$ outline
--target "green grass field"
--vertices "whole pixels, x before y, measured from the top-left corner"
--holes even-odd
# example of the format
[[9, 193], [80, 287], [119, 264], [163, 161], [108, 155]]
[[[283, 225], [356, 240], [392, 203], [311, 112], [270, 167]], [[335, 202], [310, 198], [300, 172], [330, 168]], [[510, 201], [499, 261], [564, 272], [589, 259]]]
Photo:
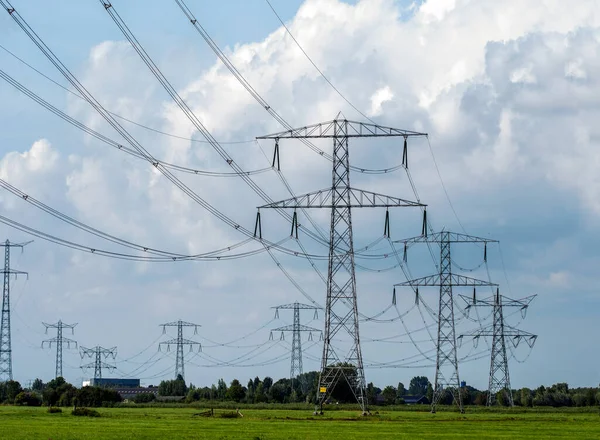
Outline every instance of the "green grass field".
[[81, 439], [257, 439], [265, 440], [280, 439], [340, 439], [347, 440], [371, 438], [378, 439], [465, 438], [478, 439], [539, 439], [543, 438], [566, 439], [600, 439], [600, 416], [596, 408], [590, 412], [566, 411], [486, 411], [468, 412], [463, 415], [450, 411], [434, 414], [424, 411], [380, 411], [368, 417], [360, 417], [356, 411], [331, 411], [322, 416], [312, 416], [310, 410], [260, 410], [242, 409], [243, 418], [222, 418], [221, 414], [233, 412], [225, 409], [217, 409], [213, 418], [198, 415], [203, 409], [185, 408], [99, 408], [100, 418], [72, 417], [70, 408], [63, 408], [63, 413], [49, 414], [45, 408], [13, 407], [0, 407], [0, 439], [50, 439], [54, 440]]

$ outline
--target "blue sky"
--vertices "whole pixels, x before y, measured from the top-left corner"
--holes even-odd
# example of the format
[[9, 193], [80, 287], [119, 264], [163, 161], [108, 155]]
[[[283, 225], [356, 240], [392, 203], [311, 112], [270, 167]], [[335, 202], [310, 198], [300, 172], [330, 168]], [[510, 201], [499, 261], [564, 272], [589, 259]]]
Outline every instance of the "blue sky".
[[[383, 125], [427, 132], [446, 189], [461, 223], [470, 234], [500, 239], [503, 259], [497, 246], [489, 246], [489, 270], [504, 294], [515, 297], [539, 294], [520, 328], [541, 335], [531, 355], [520, 347], [511, 361], [511, 376], [514, 387], [567, 382], [575, 386], [598, 385], [597, 356], [592, 349], [599, 297], [596, 287], [600, 182], [598, 178], [597, 80], [600, 12], [593, 1], [584, 1], [577, 11], [550, 2], [502, 7], [493, 2], [434, 0], [412, 4], [383, 0], [341, 2], [337, 0], [271, 1], [316, 64], [356, 107]], [[15, 378], [24, 382], [36, 377], [53, 378], [53, 352], [38, 348], [45, 336], [41, 322], [79, 322], [75, 336], [82, 346], [118, 346], [117, 373], [141, 376], [146, 384], [172, 375], [174, 359], [155, 352], [161, 337], [160, 323], [182, 319], [203, 325], [196, 339], [205, 345], [206, 357], [191, 357], [185, 378], [197, 384], [259, 376], [285, 377], [289, 370], [285, 343], [265, 346], [266, 352], [237, 367], [217, 366], [214, 359], [233, 360], [268, 340], [268, 329], [286, 324], [286, 320], [271, 322], [273, 305], [308, 300], [298, 292], [266, 254], [227, 262], [133, 263], [72, 251], [38, 239], [13, 258], [13, 267], [31, 272], [29, 281], [18, 279], [13, 286], [13, 358]], [[35, 198], [90, 225], [133, 242], [184, 253], [203, 252], [240, 241], [244, 238], [192, 203], [147, 164], [108, 147], [74, 129], [4, 82], [0, 84], [1, 178]], [[14, 7], [106, 109], [162, 131], [198, 140], [198, 134], [145, 67], [98, 2], [15, 2]], [[264, 0], [189, 3], [196, 17], [257, 91], [291, 124], [300, 126], [331, 118], [340, 111], [350, 119], [361, 118], [322, 78], [286, 34]], [[228, 141], [247, 140], [282, 128], [239, 86], [189, 24], [174, 2], [113, 2], [115, 8], [195, 113], [217, 139]], [[434, 318], [412, 309], [405, 322], [365, 323], [362, 328], [367, 379], [382, 387], [423, 374], [434, 380], [430, 359], [422, 359], [416, 368], [373, 368], [374, 363], [408, 358], [434, 346], [426, 332], [417, 330]], [[115, 140], [119, 136], [89, 107], [0, 49], [1, 69], [63, 111]], [[427, 142], [415, 140], [410, 149], [410, 171], [435, 228], [461, 229], [440, 182]], [[182, 180], [224, 213], [251, 229], [260, 199], [239, 179], [183, 175]], [[216, 171], [231, 171], [206, 144], [170, 138], [125, 123], [125, 127], [157, 157], [185, 166]], [[297, 194], [330, 185], [330, 164], [301, 144], [282, 143], [282, 170]], [[0, 194], [3, 215], [39, 229], [92, 247], [119, 248], [66, 226], [6, 192]], [[368, 316], [388, 307], [392, 285], [404, 277], [398, 268], [380, 273], [358, 270], [359, 307]], [[5, 13], [0, 16], [0, 44], [64, 86], [66, 82]], [[361, 167], [383, 168], [401, 161], [401, 148], [392, 141], [352, 143], [352, 161]], [[381, 176], [352, 175], [353, 185], [405, 198], [415, 199], [404, 172]], [[324, 286], [307, 261], [279, 254], [282, 264], [316, 301], [324, 302]], [[223, 144], [245, 171], [267, 166], [272, 144]], [[384, 212], [355, 213], [356, 247], [378, 240], [383, 229]], [[489, 356], [461, 365], [461, 377], [478, 388], [486, 388]], [[419, 213], [392, 212], [394, 239], [420, 233]], [[275, 200], [290, 197], [276, 175], [267, 172], [254, 178]], [[265, 234], [274, 241], [285, 237], [290, 226], [274, 213], [264, 214]], [[415, 250], [408, 263], [413, 274], [421, 276], [435, 269], [427, 254]], [[469, 268], [481, 264], [481, 248], [456, 249], [456, 262]], [[65, 353], [65, 376], [75, 382], [89, 374], [81, 372], [76, 351]], [[319, 346], [311, 347], [304, 362], [305, 370], [318, 369]], [[407, 331], [415, 332], [416, 345], [405, 335], [392, 344], [371, 341]], [[0, 236], [23, 242], [29, 236], [3, 225]], [[411, 308], [411, 293], [399, 293], [399, 310]], [[252, 333], [233, 347], [210, 347], [212, 341], [229, 342]], [[302, 243], [321, 255], [323, 248], [306, 237]], [[318, 212], [313, 217], [326, 230], [328, 213]], [[376, 270], [393, 266], [395, 261], [368, 262]], [[437, 292], [429, 290], [423, 300], [434, 308]], [[463, 319], [457, 332], [470, 330], [474, 323]], [[390, 252], [383, 241], [377, 251]], [[465, 343], [461, 356], [471, 353]], [[481, 268], [474, 276], [487, 277]], [[393, 310], [382, 318], [394, 319]]]

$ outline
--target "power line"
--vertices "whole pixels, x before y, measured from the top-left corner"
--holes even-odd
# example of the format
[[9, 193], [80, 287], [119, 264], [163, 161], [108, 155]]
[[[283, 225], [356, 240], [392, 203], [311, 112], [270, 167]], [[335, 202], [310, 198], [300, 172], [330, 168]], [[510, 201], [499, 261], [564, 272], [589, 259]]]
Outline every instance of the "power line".
[[[166, 136], [177, 139], [199, 143], [208, 143], [207, 141], [198, 139], [190, 138], [162, 131], [134, 121], [111, 111], [107, 110], [111, 115], [144, 129]], [[85, 98], [61, 84], [27, 62], [0, 44], [0, 48], [13, 57], [49, 81], [72, 95], [82, 100], [85, 100]], [[255, 142], [254, 138], [249, 140], [229, 141], [218, 141], [222, 144], [246, 144]]]

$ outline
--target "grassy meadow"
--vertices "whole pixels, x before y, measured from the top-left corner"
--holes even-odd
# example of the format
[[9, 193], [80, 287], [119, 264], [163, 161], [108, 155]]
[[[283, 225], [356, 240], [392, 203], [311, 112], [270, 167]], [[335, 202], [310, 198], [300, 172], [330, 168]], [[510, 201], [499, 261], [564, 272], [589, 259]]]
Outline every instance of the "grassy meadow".
[[460, 439], [596, 439], [600, 438], [600, 415], [597, 408], [586, 412], [574, 410], [509, 410], [497, 411], [480, 409], [462, 414], [452, 411], [441, 411], [431, 415], [426, 409], [405, 411], [377, 410], [370, 416], [362, 418], [357, 411], [346, 410], [328, 411], [322, 416], [313, 416], [310, 410], [268, 409], [241, 409], [243, 417], [226, 418], [235, 412], [229, 409], [215, 409], [212, 417], [201, 415], [206, 409], [149, 407], [141, 408], [99, 408], [100, 417], [76, 417], [71, 414], [71, 408], [63, 408], [63, 413], [49, 414], [45, 408], [2, 406], [0, 410], [0, 439], [41, 439], [64, 440], [87, 439], [246, 439], [254, 440], [295, 439], [339, 439], [348, 440], [372, 438], [377, 439]]

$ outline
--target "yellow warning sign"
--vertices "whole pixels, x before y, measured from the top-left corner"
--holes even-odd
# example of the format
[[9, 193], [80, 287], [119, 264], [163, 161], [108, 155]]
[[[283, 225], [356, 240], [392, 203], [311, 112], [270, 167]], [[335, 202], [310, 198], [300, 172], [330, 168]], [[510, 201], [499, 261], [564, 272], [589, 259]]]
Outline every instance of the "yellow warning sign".
[[320, 387], [319, 392], [322, 393], [326, 393], [327, 389], [326, 387]]

